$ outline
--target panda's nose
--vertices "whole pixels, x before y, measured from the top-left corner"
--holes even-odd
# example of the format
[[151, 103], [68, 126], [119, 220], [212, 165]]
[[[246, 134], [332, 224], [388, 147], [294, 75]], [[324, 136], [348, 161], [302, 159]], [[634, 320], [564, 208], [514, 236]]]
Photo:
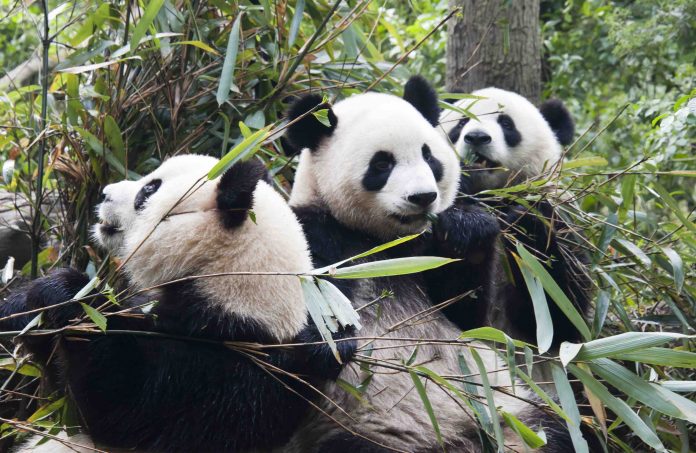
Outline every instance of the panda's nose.
[[476, 146], [481, 145], [487, 144], [491, 142], [491, 137], [487, 133], [480, 131], [475, 131], [467, 133], [464, 137], [465, 143]]
[[436, 200], [437, 196], [437, 192], [425, 192], [421, 193], [413, 194], [408, 196], [408, 201], [423, 208], [425, 208], [432, 204]]

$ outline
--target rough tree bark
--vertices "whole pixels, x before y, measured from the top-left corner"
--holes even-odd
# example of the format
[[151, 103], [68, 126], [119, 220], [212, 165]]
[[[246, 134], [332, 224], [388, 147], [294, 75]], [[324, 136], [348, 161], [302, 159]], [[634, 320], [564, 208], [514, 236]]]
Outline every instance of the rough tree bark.
[[457, 16], [448, 26], [447, 56], [447, 89], [453, 92], [468, 92], [490, 86], [494, 86], [520, 93], [535, 103], [539, 101], [541, 85], [541, 42], [539, 24], [540, 0], [449, 0], [450, 8], [462, 7], [462, 14]]

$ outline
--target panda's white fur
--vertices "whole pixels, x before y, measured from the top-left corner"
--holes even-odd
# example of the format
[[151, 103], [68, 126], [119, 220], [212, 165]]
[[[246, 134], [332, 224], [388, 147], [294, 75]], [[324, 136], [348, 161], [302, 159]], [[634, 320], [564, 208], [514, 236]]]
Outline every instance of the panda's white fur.
[[[325, 209], [342, 224], [353, 230], [356, 235], [326, 239], [328, 244], [343, 245], [348, 250], [355, 246], [342, 241], [350, 241], [361, 234], [391, 240], [405, 234], [419, 233], [429, 225], [427, 221], [406, 224], [394, 222], [389, 216], [394, 210], [405, 209], [398, 201], [414, 191], [437, 190], [438, 201], [432, 212], [440, 212], [452, 205], [458, 187], [459, 161], [439, 132], [410, 103], [393, 95], [368, 93], [355, 95], [336, 104], [331, 110], [338, 122], [333, 132], [324, 132], [315, 149], [303, 149], [290, 201], [305, 227], [313, 254], [313, 240], [320, 242], [336, 230], [320, 231], [327, 220], [317, 219], [318, 231], [312, 232], [307, 226], [315, 215], [303, 218], [302, 210]], [[409, 374], [374, 365], [374, 374], [359, 400], [336, 383], [330, 382], [322, 390], [331, 401], [322, 401], [321, 408], [328, 416], [314, 412], [284, 451], [300, 452], [337, 451], [440, 451], [429, 416]], [[423, 316], [433, 305], [418, 282], [418, 277], [405, 276], [391, 279], [358, 280], [351, 293], [354, 307], [369, 306], [361, 312], [362, 324], [360, 347], [371, 345], [374, 349], [367, 354], [375, 360], [400, 364], [412, 355], [418, 343], [415, 361], [442, 376], [461, 375], [460, 354], [475, 375], [478, 369], [469, 348], [475, 348], [483, 359], [491, 385], [511, 389], [510, 374], [496, 352], [483, 343], [448, 345], [428, 343], [428, 339], [456, 341], [462, 331], [439, 313]], [[433, 383], [427, 382], [426, 391], [435, 412], [447, 451], [474, 452], [480, 448], [474, 416], [466, 405]], [[398, 173], [377, 193], [366, 192], [360, 182], [371, 158], [378, 150], [388, 150], [396, 156]], [[532, 407], [515, 397], [495, 391], [495, 400], [505, 411], [520, 415]], [[425, 142], [444, 166], [442, 179], [437, 183], [421, 155], [421, 146]], [[368, 375], [357, 363], [349, 363], [339, 378], [358, 388]], [[525, 449], [515, 434], [505, 429], [506, 448], [518, 451]], [[386, 290], [393, 290], [394, 299], [386, 298], [379, 308], [372, 302]], [[516, 388], [517, 397], [530, 398], [530, 392], [519, 384]], [[370, 440], [366, 442], [342, 428], [334, 420]]]
[[[463, 99], [456, 102], [455, 107], [471, 112], [475, 117], [468, 120], [455, 137], [450, 137], [455, 150], [464, 161], [471, 159], [475, 148], [466, 142], [465, 136], [470, 133], [482, 132], [491, 137], [490, 144], [475, 147], [477, 153], [488, 161], [484, 166], [496, 168], [484, 171], [486, 182], [482, 185], [487, 188], [502, 187], [510, 180], [534, 177], [554, 169], [562, 155], [562, 147], [552, 129], [538, 108], [525, 98], [517, 93], [497, 88], [490, 87], [472, 92], [478, 99]], [[519, 143], [512, 147], [506, 142], [502, 128], [498, 121], [501, 114], [506, 114], [513, 120], [517, 130], [522, 131]], [[464, 116], [455, 110], [445, 109], [440, 118], [441, 131], [447, 136], [459, 123]]]
[[[378, 93], [367, 93], [352, 96], [335, 104], [332, 109], [340, 119], [333, 135], [322, 142], [318, 150], [302, 152], [290, 201], [293, 206], [317, 204], [327, 207], [338, 220], [345, 224], [384, 238], [421, 231], [429, 225], [426, 218], [406, 224], [393, 218], [393, 214], [407, 216], [419, 213], [405, 200], [411, 194], [437, 191], [437, 198], [428, 210], [435, 215], [451, 205], [456, 195], [459, 172], [456, 156], [436, 131], [411, 104], [396, 96]], [[364, 190], [361, 185], [362, 173], [377, 150], [386, 150], [398, 154], [398, 160], [386, 185], [381, 190], [372, 192]], [[433, 156], [443, 163], [444, 171], [441, 180], [437, 182], [428, 164], [423, 160], [421, 146], [428, 143]]]
[[[103, 222], [94, 229], [97, 240], [125, 261], [124, 268], [133, 284], [142, 289], [187, 276], [239, 272], [274, 272], [303, 273], [312, 268], [305, 238], [295, 216], [280, 195], [263, 181], [259, 181], [254, 193], [253, 211], [256, 221], [244, 222], [237, 230], [220, 229], [216, 209], [215, 193], [219, 178], [208, 181], [206, 174], [217, 162], [216, 158], [196, 155], [183, 155], [170, 158], [144, 179], [133, 181], [124, 181], [109, 185], [103, 190], [107, 201], [100, 205], [99, 215]], [[293, 276], [263, 275], [230, 275], [202, 279], [194, 284], [208, 299], [244, 318], [253, 319], [263, 324], [281, 341], [294, 337], [306, 324], [307, 314], [298, 277]], [[132, 202], [142, 187], [154, 179], [162, 179], [162, 185], [146, 202], [144, 209], [137, 213]], [[114, 235], [102, 234], [105, 224], [124, 230]], [[229, 258], [230, 249], [235, 251], [234, 260]]]

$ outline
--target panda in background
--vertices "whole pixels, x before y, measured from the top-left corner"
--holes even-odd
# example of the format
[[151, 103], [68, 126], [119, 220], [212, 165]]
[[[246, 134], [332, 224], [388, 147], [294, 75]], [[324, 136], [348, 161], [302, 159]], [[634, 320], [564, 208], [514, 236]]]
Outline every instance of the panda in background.
[[[464, 99], [455, 103], [456, 107], [469, 111], [476, 117], [471, 119], [454, 110], [445, 110], [440, 117], [440, 126], [465, 164], [460, 190], [467, 195], [476, 195], [481, 191], [509, 186], [548, 174], [554, 170], [562, 157], [562, 146], [570, 144], [574, 134], [574, 123], [568, 111], [560, 100], [548, 100], [538, 109], [525, 98], [515, 93], [496, 88], [486, 88], [472, 93], [475, 99]], [[483, 318], [473, 319], [469, 316], [462, 316], [454, 321], [467, 328], [477, 325], [491, 325], [506, 331], [514, 337], [536, 342], [536, 323], [532, 301], [520, 271], [511, 253], [515, 252], [515, 242], [520, 241], [541, 260], [547, 263], [547, 270], [582, 315], [588, 311], [591, 298], [591, 286], [586, 265], [587, 257], [580, 243], [581, 238], [547, 200], [534, 204], [535, 213], [508, 199], [498, 201], [480, 194], [477, 199], [500, 212], [503, 244], [510, 273], [500, 261], [495, 279], [501, 285], [495, 292], [498, 298], [489, 308]], [[580, 337], [577, 330], [551, 299], [547, 296], [554, 328], [553, 346], [557, 347], [563, 341], [579, 341]], [[461, 203], [471, 202], [467, 196]]]
[[[435, 128], [439, 115], [436, 93], [424, 80], [415, 76], [406, 84], [403, 99], [389, 94], [369, 93], [354, 95], [333, 105], [323, 104], [321, 95], [308, 95], [297, 100], [289, 109], [287, 137], [293, 148], [302, 150], [290, 202], [303, 226], [315, 264], [323, 267], [399, 237], [432, 228], [432, 233], [360, 260], [362, 262], [407, 256], [434, 255], [464, 258], [470, 272], [462, 281], [462, 291], [474, 290], [491, 280], [481, 263], [491, 259], [489, 246], [499, 233], [496, 218], [475, 207], [453, 207], [460, 174], [458, 158]], [[467, 344], [444, 344], [436, 341], [456, 341], [462, 331], [432, 308], [427, 279], [421, 274], [335, 282], [361, 313], [361, 348], [373, 365], [349, 364], [341, 373], [339, 378], [362, 391], [359, 399], [332, 381], [321, 389], [332, 400], [319, 403], [325, 415], [313, 411], [288, 445], [278, 451], [287, 452], [377, 453], [390, 451], [429, 452], [441, 451], [428, 414], [408, 372], [389, 369], [411, 359], [442, 376], [462, 375], [462, 362], [475, 372], [477, 368]], [[435, 409], [446, 451], [476, 452], [483, 451], [475, 418], [466, 405], [431, 382], [425, 387], [430, 402]], [[568, 436], [546, 414], [516, 397], [496, 392], [496, 404], [534, 427], [545, 425], [551, 451], [568, 451]], [[510, 386], [510, 376], [494, 352], [481, 343], [474, 343], [485, 363], [491, 385]], [[526, 448], [511, 430], [505, 430], [506, 447], [520, 451]], [[325, 110], [328, 126], [319, 121], [313, 112]], [[518, 385], [516, 395], [529, 398], [528, 390]], [[484, 255], [476, 260], [467, 260], [474, 255]]]
[[[283, 373], [295, 373], [314, 385], [336, 378], [342, 368], [326, 344], [264, 349], [262, 354], [225, 347], [223, 340], [272, 344], [322, 342], [314, 325], [310, 323], [298, 277], [291, 275], [223, 275], [232, 272], [308, 272], [312, 267], [306, 241], [297, 219], [283, 198], [268, 185], [266, 168], [257, 160], [236, 164], [217, 180], [208, 181], [204, 176], [219, 161], [207, 156], [185, 155], [170, 158], [152, 173], [137, 181], [123, 181], [106, 187], [94, 233], [96, 241], [118, 257], [135, 291], [157, 287], [156, 294], [124, 301], [125, 306], [112, 306], [107, 316], [109, 326], [105, 336], [59, 336], [54, 344], [58, 355], [49, 365], [49, 374], [64, 385], [75, 402], [88, 435], [77, 438], [82, 445], [91, 438], [97, 446], [152, 452], [269, 450], [286, 442], [309, 407], [308, 399], [317, 397], [313, 390]], [[90, 279], [76, 270], [62, 269], [36, 281], [13, 300], [14, 308], [36, 309], [52, 306], [71, 299]], [[44, 328], [61, 328], [84, 316], [84, 310], [75, 303], [44, 311]], [[344, 362], [352, 358], [355, 342], [350, 340], [337, 343]], [[123, 315], [122, 309], [157, 300], [147, 315], [138, 310]], [[134, 330], [158, 333], [165, 337], [108, 333], [112, 330]], [[62, 444], [52, 441], [32, 451], [56, 451]], [[107, 302], [98, 296], [90, 305], [97, 307]], [[31, 451], [36, 442], [29, 442], [22, 451]]]

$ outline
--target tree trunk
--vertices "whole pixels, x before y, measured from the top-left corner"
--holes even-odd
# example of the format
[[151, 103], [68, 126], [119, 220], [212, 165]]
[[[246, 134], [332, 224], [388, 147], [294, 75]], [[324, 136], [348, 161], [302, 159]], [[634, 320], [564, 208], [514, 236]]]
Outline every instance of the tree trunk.
[[457, 16], [448, 26], [447, 57], [447, 87], [449, 91], [466, 93], [479, 89], [492, 86], [517, 92], [538, 104], [540, 96], [541, 82], [541, 42], [539, 24], [540, 0], [449, 0], [450, 8], [462, 7], [462, 14]]

